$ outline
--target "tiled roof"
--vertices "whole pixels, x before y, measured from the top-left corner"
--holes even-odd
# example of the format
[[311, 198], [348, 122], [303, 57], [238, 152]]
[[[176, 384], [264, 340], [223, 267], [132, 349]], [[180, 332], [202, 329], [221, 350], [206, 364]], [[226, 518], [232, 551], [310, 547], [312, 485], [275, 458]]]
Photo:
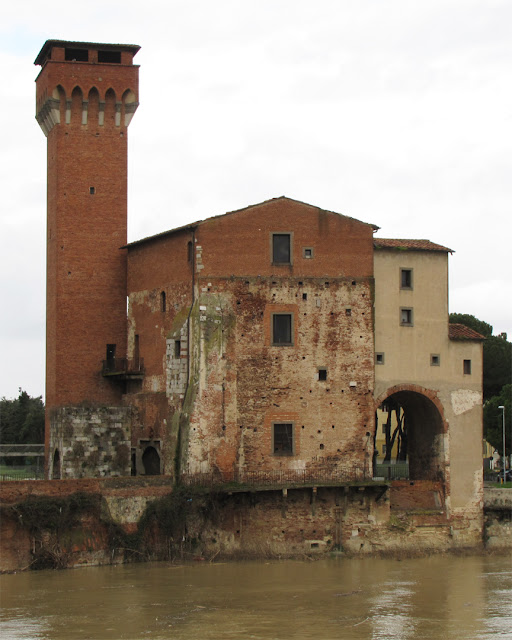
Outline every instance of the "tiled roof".
[[412, 250], [413, 251], [432, 251], [453, 253], [453, 250], [437, 244], [425, 239], [398, 239], [374, 238], [374, 247], [378, 249]]
[[452, 340], [485, 340], [484, 336], [470, 328], [462, 324], [456, 323], [449, 323], [449, 338]]

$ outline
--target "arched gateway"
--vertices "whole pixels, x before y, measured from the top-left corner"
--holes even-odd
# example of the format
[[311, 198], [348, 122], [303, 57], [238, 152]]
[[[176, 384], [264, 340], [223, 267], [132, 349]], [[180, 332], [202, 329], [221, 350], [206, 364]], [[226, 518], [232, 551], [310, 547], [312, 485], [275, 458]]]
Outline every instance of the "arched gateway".
[[418, 385], [402, 384], [388, 389], [375, 399], [375, 409], [382, 409], [389, 414], [394, 413], [393, 420], [389, 419], [383, 426], [383, 420], [376, 419], [376, 430], [380, 428], [387, 431], [388, 442], [392, 443], [399, 461], [408, 462], [410, 480], [445, 481], [445, 437], [447, 426], [442, 405], [434, 392]]

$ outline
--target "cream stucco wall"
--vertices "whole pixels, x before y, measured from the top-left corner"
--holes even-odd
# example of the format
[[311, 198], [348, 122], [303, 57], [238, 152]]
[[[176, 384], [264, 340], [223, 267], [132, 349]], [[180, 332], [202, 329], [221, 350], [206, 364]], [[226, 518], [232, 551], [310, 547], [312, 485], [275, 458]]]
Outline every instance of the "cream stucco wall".
[[[448, 330], [448, 252], [386, 249], [376, 249], [374, 256], [375, 282], [375, 353], [383, 355], [383, 363], [375, 365], [375, 399], [382, 397], [389, 389], [402, 385], [415, 385], [423, 388], [440, 403], [445, 421], [444, 453], [446, 468], [447, 505], [452, 515], [481, 511], [483, 486], [482, 473], [482, 342], [472, 340], [450, 340]], [[413, 326], [401, 326], [400, 308], [413, 309]], [[412, 269], [412, 288], [401, 289], [401, 269]], [[471, 374], [464, 373], [464, 360], [471, 360]], [[432, 365], [432, 355], [438, 357], [438, 364]]]

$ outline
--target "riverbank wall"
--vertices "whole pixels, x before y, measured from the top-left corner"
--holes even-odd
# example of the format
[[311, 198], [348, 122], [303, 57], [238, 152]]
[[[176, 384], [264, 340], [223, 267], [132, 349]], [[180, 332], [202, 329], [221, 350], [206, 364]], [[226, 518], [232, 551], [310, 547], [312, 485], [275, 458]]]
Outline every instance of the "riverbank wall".
[[419, 554], [431, 551], [447, 551], [459, 549], [512, 548], [512, 491], [507, 489], [485, 490], [485, 509], [463, 518], [448, 512], [437, 482], [412, 483], [408, 481], [328, 486], [247, 487], [237, 485], [217, 487], [172, 486], [172, 479], [164, 476], [140, 477], [129, 478], [7, 482], [0, 484], [1, 527], [0, 532], [0, 571], [12, 571], [48, 567], [61, 568], [145, 560], [200, 559], [250, 557], [280, 557], [312, 555], [340, 551], [350, 555], [373, 554]]

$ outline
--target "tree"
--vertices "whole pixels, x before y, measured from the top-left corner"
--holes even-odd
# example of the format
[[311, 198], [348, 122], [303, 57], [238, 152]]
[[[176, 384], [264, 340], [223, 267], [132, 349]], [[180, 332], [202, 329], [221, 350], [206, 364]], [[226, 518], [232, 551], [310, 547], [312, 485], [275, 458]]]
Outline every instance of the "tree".
[[44, 443], [44, 426], [45, 422], [44, 411], [44, 405], [41, 397], [32, 397], [20, 388], [18, 399], [9, 400], [4, 397], [0, 400], [0, 443], [5, 444], [37, 444]]
[[478, 319], [475, 316], [468, 314], [451, 313], [449, 317], [450, 323], [455, 323], [462, 324], [470, 328], [479, 333], [485, 337], [492, 336], [493, 329], [492, 325]]
[[511, 431], [512, 417], [511, 413], [512, 403], [512, 384], [508, 384], [503, 387], [499, 395], [494, 396], [485, 403], [483, 416], [484, 424], [484, 434], [486, 439], [499, 453], [502, 457], [503, 449], [503, 412], [498, 407], [505, 406], [506, 455], [510, 455], [512, 451], [512, 442]]

